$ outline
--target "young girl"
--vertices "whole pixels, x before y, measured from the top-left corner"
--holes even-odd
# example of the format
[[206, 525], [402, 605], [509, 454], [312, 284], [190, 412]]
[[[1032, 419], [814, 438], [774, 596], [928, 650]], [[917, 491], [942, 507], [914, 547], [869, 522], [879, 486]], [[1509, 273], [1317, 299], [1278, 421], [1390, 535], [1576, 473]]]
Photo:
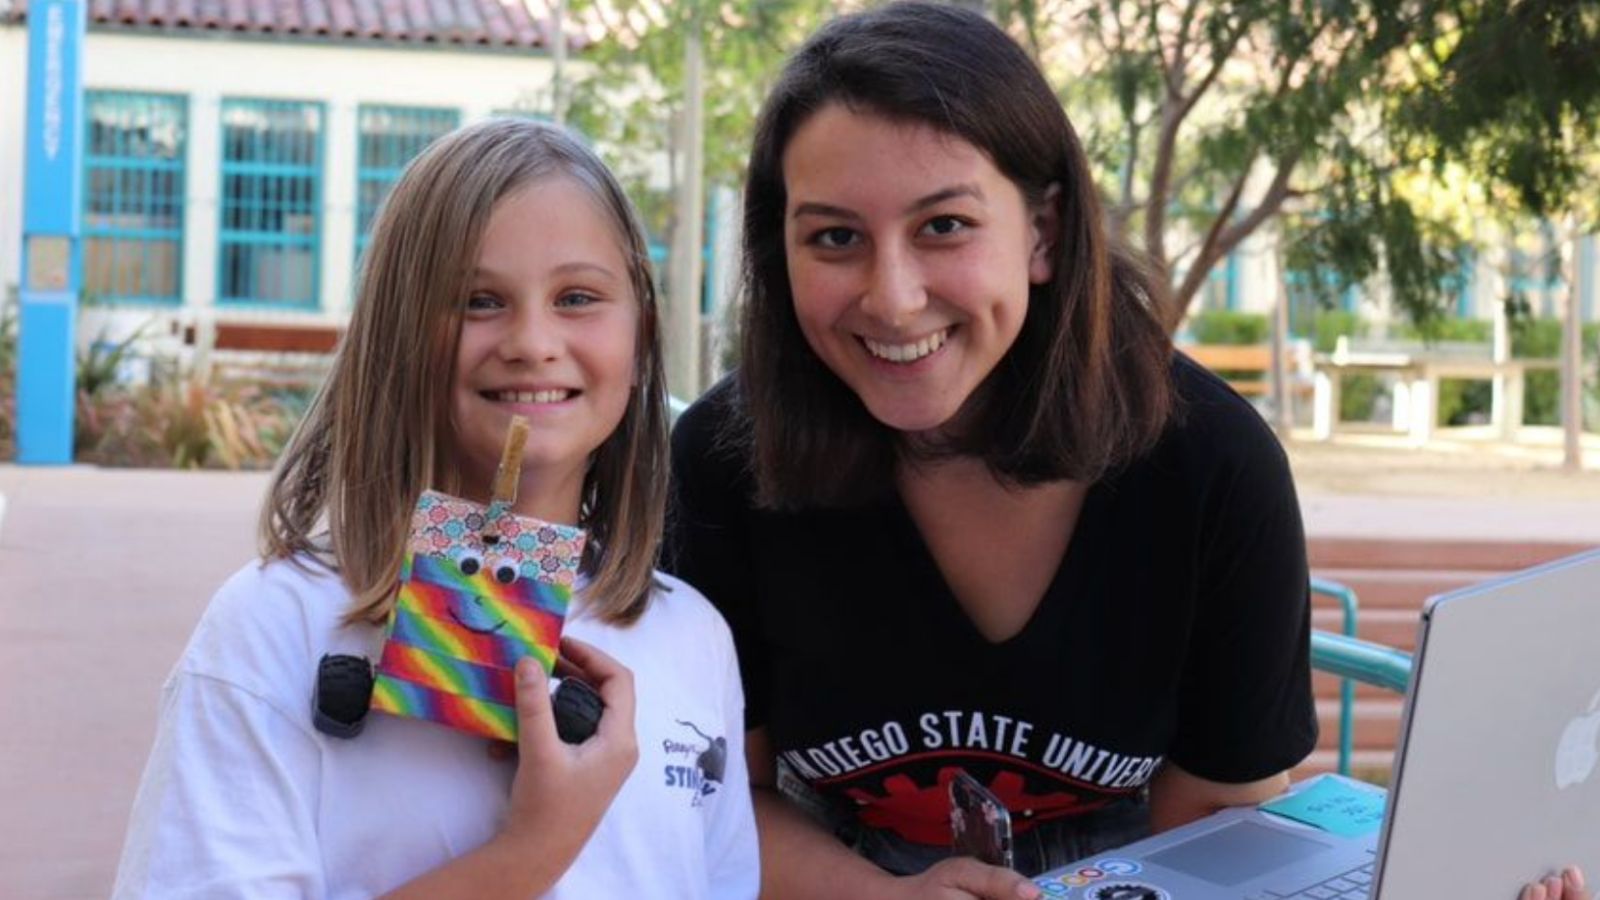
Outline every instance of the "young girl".
[[[409, 167], [376, 223], [350, 328], [332, 373], [275, 472], [262, 518], [263, 560], [240, 571], [219, 590], [165, 687], [157, 739], [137, 796], [115, 896], [447, 897], [754, 897], [758, 880], [755, 836], [744, 764], [741, 692], [730, 634], [720, 617], [693, 588], [653, 571], [665, 502], [665, 405], [655, 300], [643, 237], [619, 186], [597, 157], [559, 129], [524, 121], [496, 120], [466, 128], [438, 141]], [[561, 654], [599, 691], [606, 706], [597, 734], [575, 747], [557, 739], [543, 670], [526, 658], [517, 667], [518, 754], [493, 753], [490, 741], [423, 721], [372, 713], [356, 739], [335, 738], [314, 729], [310, 699], [320, 657], [349, 653], [377, 661], [396, 591], [413, 506], [426, 488], [486, 503], [512, 415], [530, 420], [514, 512], [589, 532]]]

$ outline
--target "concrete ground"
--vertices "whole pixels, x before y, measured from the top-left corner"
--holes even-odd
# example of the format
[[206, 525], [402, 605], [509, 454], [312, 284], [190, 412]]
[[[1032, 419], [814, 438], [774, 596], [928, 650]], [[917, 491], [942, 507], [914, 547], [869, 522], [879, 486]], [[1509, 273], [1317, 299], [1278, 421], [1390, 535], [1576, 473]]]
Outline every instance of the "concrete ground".
[[[259, 473], [201, 473], [0, 466], [0, 654], [0, 895], [17, 900], [102, 897], [109, 891], [132, 798], [152, 735], [159, 687], [215, 586], [253, 555], [254, 520], [266, 477]], [[1589, 452], [1596, 471], [1561, 473], [1558, 450], [1500, 451], [1473, 444], [1409, 451], [1389, 441], [1350, 438], [1329, 446], [1295, 441], [1290, 448], [1309, 534], [1575, 541], [1600, 543], [1600, 448]]]

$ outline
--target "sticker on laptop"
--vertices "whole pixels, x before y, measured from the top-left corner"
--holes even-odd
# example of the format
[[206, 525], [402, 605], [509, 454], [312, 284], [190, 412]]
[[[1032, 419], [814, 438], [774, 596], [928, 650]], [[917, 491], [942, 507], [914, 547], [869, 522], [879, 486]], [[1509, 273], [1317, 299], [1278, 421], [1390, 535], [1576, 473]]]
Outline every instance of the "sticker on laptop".
[[1171, 895], [1164, 889], [1147, 883], [1134, 881], [1113, 881], [1090, 888], [1086, 895], [1091, 900], [1171, 900]]

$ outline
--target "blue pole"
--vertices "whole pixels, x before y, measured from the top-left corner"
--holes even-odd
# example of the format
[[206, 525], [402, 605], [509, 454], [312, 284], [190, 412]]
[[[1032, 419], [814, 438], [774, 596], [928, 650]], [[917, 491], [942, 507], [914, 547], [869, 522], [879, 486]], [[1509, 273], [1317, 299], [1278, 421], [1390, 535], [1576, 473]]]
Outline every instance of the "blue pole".
[[75, 388], [73, 355], [78, 294], [81, 282], [82, 139], [82, 46], [87, 13], [83, 0], [35, 0], [30, 4], [22, 264], [17, 395], [18, 462], [26, 464], [66, 464], [72, 461]]

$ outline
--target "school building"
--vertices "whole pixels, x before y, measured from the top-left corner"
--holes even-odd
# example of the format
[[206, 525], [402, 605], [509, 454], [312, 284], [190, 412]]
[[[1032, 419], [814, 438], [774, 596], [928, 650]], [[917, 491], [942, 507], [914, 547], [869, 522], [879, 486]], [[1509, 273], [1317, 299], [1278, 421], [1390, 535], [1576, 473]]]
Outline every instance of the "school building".
[[[458, 125], [495, 114], [543, 116], [552, 108], [556, 19], [542, 0], [88, 0], [88, 29], [83, 48], [83, 288], [91, 316], [137, 322], [165, 314], [175, 319], [333, 325], [348, 315], [356, 264], [376, 209], [404, 166], [428, 141]], [[0, 286], [9, 290], [20, 282], [28, 0], [0, 0]], [[577, 52], [600, 35], [568, 23], [559, 31]]]

